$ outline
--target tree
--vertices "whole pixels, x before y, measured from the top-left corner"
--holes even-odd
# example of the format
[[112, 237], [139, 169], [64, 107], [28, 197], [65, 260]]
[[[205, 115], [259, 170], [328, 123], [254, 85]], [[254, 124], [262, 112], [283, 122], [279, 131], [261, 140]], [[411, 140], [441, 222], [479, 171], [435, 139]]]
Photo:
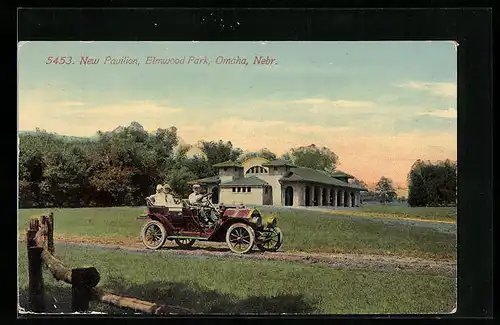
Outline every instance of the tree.
[[327, 147], [318, 147], [312, 144], [308, 146], [303, 146], [291, 149], [288, 153], [284, 155], [284, 158], [290, 158], [293, 164], [297, 166], [304, 167], [330, 172], [334, 171], [339, 161], [339, 159], [337, 155]]
[[242, 162], [248, 159], [256, 157], [259, 157], [272, 161], [277, 159], [277, 155], [266, 148], [264, 148], [256, 152], [249, 152], [241, 155], [239, 159]]
[[397, 196], [395, 189], [394, 189], [392, 180], [384, 176], [382, 176], [376, 185], [375, 192], [380, 198], [380, 202], [384, 203], [388, 202], [392, 202]]
[[[225, 142], [221, 140], [217, 141], [209, 141], [201, 140], [198, 144], [198, 148], [203, 152], [203, 156], [198, 155], [196, 159], [190, 162], [192, 167], [195, 163], [199, 163], [203, 167], [204, 171], [200, 176], [203, 177], [213, 176], [217, 173], [217, 169], [212, 165], [219, 163], [227, 161], [237, 161], [242, 153], [243, 151], [239, 148], [234, 148], [230, 140]], [[197, 169], [199, 169], [199, 166], [193, 166]]]
[[413, 164], [408, 176], [408, 202], [410, 206], [439, 206], [456, 205], [457, 181], [457, 163], [448, 159], [446, 160], [433, 163], [429, 161], [418, 160]]

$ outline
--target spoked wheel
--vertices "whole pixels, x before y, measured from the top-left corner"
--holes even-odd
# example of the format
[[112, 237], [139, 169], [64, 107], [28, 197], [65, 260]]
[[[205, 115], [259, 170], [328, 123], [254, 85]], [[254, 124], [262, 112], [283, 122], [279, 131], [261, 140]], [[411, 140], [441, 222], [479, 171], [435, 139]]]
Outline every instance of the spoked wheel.
[[141, 234], [142, 241], [145, 246], [149, 249], [156, 250], [161, 248], [164, 244], [166, 240], [166, 231], [163, 225], [159, 221], [153, 220], [146, 223], [142, 229]]
[[283, 243], [283, 235], [279, 227], [275, 227], [261, 233], [261, 235], [257, 243], [257, 247], [262, 251], [270, 251], [274, 252], [280, 249]]
[[180, 247], [184, 249], [191, 248], [196, 241], [195, 239], [181, 239], [177, 238], [173, 240], [175, 241], [175, 243]]
[[242, 254], [249, 252], [253, 248], [255, 241], [255, 234], [252, 228], [246, 224], [240, 223], [236, 223], [229, 227], [228, 231], [226, 233], [226, 242], [232, 252]]

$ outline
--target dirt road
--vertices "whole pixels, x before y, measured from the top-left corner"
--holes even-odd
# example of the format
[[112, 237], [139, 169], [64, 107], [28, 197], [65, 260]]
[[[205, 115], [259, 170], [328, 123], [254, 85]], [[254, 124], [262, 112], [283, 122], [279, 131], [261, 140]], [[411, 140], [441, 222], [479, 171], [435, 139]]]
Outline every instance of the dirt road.
[[182, 256], [190, 258], [214, 258], [237, 259], [274, 260], [280, 261], [297, 262], [320, 265], [337, 269], [366, 269], [391, 272], [403, 272], [408, 271], [429, 274], [436, 274], [456, 277], [456, 263], [452, 261], [443, 261], [418, 258], [383, 255], [353, 254], [312, 253], [298, 252], [261, 252], [255, 249], [252, 253], [240, 255], [230, 252], [226, 245], [215, 243], [204, 243], [187, 250], [179, 248], [167, 243], [164, 248], [156, 251], [148, 250], [139, 242], [116, 243], [106, 242], [98, 242], [82, 239], [60, 238], [55, 240], [56, 246], [75, 247], [100, 251], [117, 251], [126, 253], [141, 254], [150, 256], [167, 255]]

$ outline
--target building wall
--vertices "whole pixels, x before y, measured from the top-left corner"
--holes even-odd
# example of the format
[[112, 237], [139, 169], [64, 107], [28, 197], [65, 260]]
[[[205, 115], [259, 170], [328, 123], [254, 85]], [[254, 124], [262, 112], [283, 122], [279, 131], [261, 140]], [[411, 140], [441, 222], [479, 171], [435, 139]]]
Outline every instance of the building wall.
[[253, 175], [267, 182], [272, 188], [272, 205], [279, 206], [285, 205], [283, 200], [282, 202], [281, 185], [279, 181], [281, 177], [281, 175], [280, 175], [256, 174], [258, 175]]
[[244, 203], [242, 204], [263, 205], [263, 201], [264, 197], [263, 190], [262, 188], [254, 187], [251, 188], [251, 192], [233, 192], [231, 187], [221, 187], [220, 192], [220, 202], [226, 204], [226, 205]]

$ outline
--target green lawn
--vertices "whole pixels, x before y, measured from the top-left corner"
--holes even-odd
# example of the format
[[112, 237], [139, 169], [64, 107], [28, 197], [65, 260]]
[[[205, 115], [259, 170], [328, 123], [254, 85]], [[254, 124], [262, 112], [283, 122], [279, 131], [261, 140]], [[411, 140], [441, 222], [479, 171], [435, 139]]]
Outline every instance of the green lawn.
[[363, 204], [359, 210], [363, 212], [381, 214], [383, 215], [388, 214], [405, 218], [415, 218], [431, 220], [456, 221], [457, 215], [457, 207], [410, 207], [401, 205], [389, 204]]
[[[338, 220], [325, 213], [308, 211], [280, 212], [279, 224], [285, 236], [284, 250], [291, 251], [320, 252], [339, 252], [389, 254], [450, 259], [456, 259], [456, 235], [447, 233], [441, 233], [433, 229], [416, 227], [405, 225], [390, 225], [382, 223], [359, 220]], [[143, 212], [141, 208], [118, 207], [120, 208], [100, 208], [60, 209], [54, 210], [55, 226], [55, 235], [62, 234], [74, 236], [92, 237], [110, 241], [122, 239], [138, 240], [142, 223], [135, 218]], [[21, 209], [19, 213], [19, 230], [23, 235], [29, 217], [49, 210]]]
[[[60, 259], [69, 267], [79, 267], [94, 266], [101, 272], [101, 280], [99, 287], [109, 289], [112, 293], [125, 295], [157, 303], [188, 307], [202, 313], [316, 313], [338, 314], [379, 313], [446, 313], [451, 311], [455, 303], [456, 279], [440, 276], [406, 273], [392, 273], [350, 270], [337, 270], [323, 266], [298, 263], [233, 259], [224, 260], [209, 258], [173, 256], [159, 252], [143, 255], [135, 253], [95, 251], [64, 247], [56, 244], [56, 257]], [[48, 271], [44, 269], [45, 290], [56, 299], [57, 312], [70, 312], [71, 286], [62, 282], [56, 283]], [[27, 294], [27, 266], [26, 255], [22, 249], [19, 260], [20, 305], [26, 308]], [[124, 311], [94, 302], [90, 304], [93, 310], [114, 313]]]

